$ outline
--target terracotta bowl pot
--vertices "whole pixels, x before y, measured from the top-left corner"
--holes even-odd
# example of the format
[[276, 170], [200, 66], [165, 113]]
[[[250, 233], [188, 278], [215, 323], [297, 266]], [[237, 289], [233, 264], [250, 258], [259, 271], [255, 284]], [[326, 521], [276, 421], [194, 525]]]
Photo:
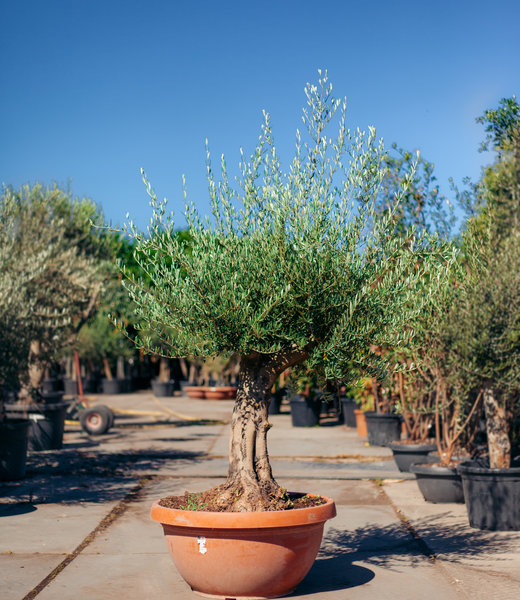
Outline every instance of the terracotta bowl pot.
[[206, 399], [213, 400], [225, 400], [229, 399], [229, 393], [227, 388], [221, 387], [207, 387], [205, 390], [205, 395]]
[[364, 412], [360, 409], [356, 409], [354, 410], [356, 422], [356, 427], [358, 435], [365, 437], [367, 436], [367, 431], [366, 420]]
[[255, 599], [274, 598], [290, 593], [305, 576], [313, 564], [321, 543], [325, 521], [336, 516], [335, 503], [327, 498], [325, 504], [307, 508], [283, 511], [232, 513], [187, 511], [162, 507], [157, 501], [152, 506], [151, 519], [161, 522], [169, 551], [180, 574], [195, 592], [206, 597], [224, 599], [228, 598]]
[[186, 394], [189, 398], [199, 399], [202, 399], [206, 397], [206, 388], [202, 386], [188, 386], [185, 388]]

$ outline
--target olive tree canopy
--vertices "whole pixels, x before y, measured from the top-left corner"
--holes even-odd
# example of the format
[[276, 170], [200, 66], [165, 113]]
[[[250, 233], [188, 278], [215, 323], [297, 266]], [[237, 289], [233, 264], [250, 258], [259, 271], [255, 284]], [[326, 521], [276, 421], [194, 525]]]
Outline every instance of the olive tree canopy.
[[[407, 318], [421, 307], [414, 302], [414, 290], [419, 280], [435, 284], [448, 253], [429, 237], [415, 235], [412, 230], [398, 236], [393, 225], [393, 213], [401, 198], [382, 216], [375, 209], [375, 202], [384, 174], [385, 149], [373, 130], [352, 132], [346, 125], [346, 101], [334, 99], [326, 73], [320, 73], [318, 85], [306, 84], [307, 105], [303, 111], [305, 138], [297, 131], [296, 151], [287, 172], [282, 169], [273, 140], [269, 116], [266, 112], [257, 146], [248, 160], [242, 154], [239, 178], [232, 184], [222, 157], [220, 178], [216, 180], [208, 152], [206, 161], [212, 217], [202, 218], [192, 204], [186, 203], [186, 216], [193, 250], [187, 255], [175, 233], [173, 215], [167, 213], [166, 201], [160, 202], [144, 175], [153, 211], [147, 236], [139, 233], [131, 221], [126, 229], [137, 241], [136, 257], [146, 275], [140, 280], [128, 275], [125, 283], [145, 324], [160, 337], [170, 356], [206, 357], [234, 352], [241, 356], [239, 384], [232, 426], [229, 479], [221, 488], [224, 503], [233, 495], [236, 510], [261, 510], [282, 493], [271, 474], [266, 447], [267, 413], [271, 386], [280, 372], [301, 362], [327, 379], [349, 380], [352, 370], [379, 373], [384, 367], [384, 357], [372, 348], [405, 343]], [[332, 139], [327, 132], [331, 120], [339, 114], [338, 134]], [[160, 353], [145, 334], [138, 341], [146, 349]]]

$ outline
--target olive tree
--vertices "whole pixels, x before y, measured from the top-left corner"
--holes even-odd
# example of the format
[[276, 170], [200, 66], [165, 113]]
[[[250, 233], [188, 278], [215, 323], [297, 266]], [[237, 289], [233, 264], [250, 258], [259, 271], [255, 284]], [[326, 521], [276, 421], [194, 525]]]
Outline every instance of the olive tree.
[[[240, 356], [239, 384], [232, 418], [228, 480], [217, 489], [222, 506], [232, 505], [234, 511], [264, 510], [285, 494], [272, 475], [267, 449], [268, 409], [273, 382], [286, 368], [302, 363], [325, 379], [349, 380], [353, 370], [375, 374], [384, 371], [384, 357], [370, 350], [377, 345], [401, 346], [406, 340], [403, 324], [419, 306], [411, 299], [417, 282], [426, 277], [434, 285], [445, 257], [433, 240], [408, 232], [405, 238], [398, 235], [392, 223], [399, 196], [387, 213], [376, 219], [375, 201], [384, 175], [384, 145], [376, 139], [375, 130], [351, 132], [346, 125], [346, 100], [335, 100], [326, 73], [320, 73], [319, 83], [305, 86], [307, 104], [302, 113], [306, 139], [297, 131], [295, 155], [287, 172], [283, 172], [272, 136], [269, 114], [265, 114], [259, 142], [248, 160], [241, 151], [240, 174], [233, 186], [222, 157], [220, 179], [215, 178], [208, 150], [207, 169], [212, 216], [202, 219], [194, 206], [186, 201], [185, 214], [193, 247], [188, 257], [176, 237], [174, 220], [143, 174], [153, 212], [147, 235], [139, 233], [131, 221], [125, 228], [137, 240], [136, 257], [146, 275], [142, 280], [127, 274], [126, 285], [145, 324], [157, 334], [171, 357], [208, 357], [233, 352]], [[335, 116], [339, 116], [338, 133], [333, 139], [326, 132]], [[160, 352], [145, 334], [138, 341], [146, 350]]]
[[28, 364], [28, 383], [24, 386], [22, 396], [29, 398], [38, 390], [43, 378], [44, 368], [53, 358], [58, 350], [70, 341], [81, 324], [95, 309], [106, 274], [105, 262], [110, 255], [105, 239], [92, 232], [91, 220], [97, 221], [101, 218], [94, 203], [85, 199], [78, 199], [56, 186], [46, 187], [38, 184], [33, 186], [25, 185], [18, 190], [5, 186], [0, 197], [0, 213], [4, 222], [9, 224], [6, 234], [12, 256], [10, 273], [19, 274], [25, 283], [23, 290], [26, 304], [32, 307], [24, 326], [24, 336], [31, 338], [27, 360], [20, 363], [21, 378], [25, 380], [23, 370]]

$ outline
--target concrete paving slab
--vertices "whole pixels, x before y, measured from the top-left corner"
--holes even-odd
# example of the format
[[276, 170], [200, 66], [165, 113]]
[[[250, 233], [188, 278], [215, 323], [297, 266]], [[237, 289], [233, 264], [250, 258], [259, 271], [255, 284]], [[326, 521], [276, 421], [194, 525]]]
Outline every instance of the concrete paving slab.
[[87, 600], [157, 600], [193, 600], [197, 598], [178, 575], [168, 553], [159, 554], [111, 555], [81, 555], [75, 560], [48, 586], [37, 595], [38, 600], [75, 600], [79, 598]]
[[[2, 598], [19, 600], [28, 593], [55, 568], [92, 532], [116, 504], [118, 500], [102, 502], [91, 502], [31, 504], [25, 502], [0, 504], [0, 586]], [[126, 481], [124, 485], [118, 485], [118, 494], [121, 498], [125, 496], [131, 483]], [[50, 486], [54, 489], [59, 486]]]
[[436, 504], [425, 502], [415, 482], [409, 481], [384, 483], [383, 488], [392, 502], [402, 513], [429, 548], [434, 552], [442, 566], [466, 593], [473, 598], [498, 598], [497, 586], [500, 586], [500, 598], [516, 598], [520, 596], [520, 532], [493, 532], [474, 529], [469, 526], [465, 504]]
[[[231, 417], [232, 401], [212, 402], [175, 397], [161, 401], [163, 409], [194, 416], [198, 421], [182, 422], [169, 413], [167, 419], [143, 415], [119, 417], [109, 435], [95, 438], [68, 425], [63, 451], [30, 454], [27, 479], [0, 485], [0, 568], [1, 596], [11, 600], [22, 598], [85, 539], [83, 550], [36, 596], [37, 600], [136, 598], [191, 600], [196, 598], [180, 578], [168, 554], [160, 526], [149, 519], [150, 505], [154, 499], [167, 495], [205, 490], [221, 482], [227, 471], [228, 425], [203, 425], [201, 419]], [[339, 517], [328, 522], [318, 560], [291, 598], [322, 600], [393, 600], [518, 599], [520, 586], [520, 533], [477, 532], [469, 528], [463, 505], [430, 505], [424, 502], [411, 475], [397, 472], [388, 448], [371, 447], [353, 431], [330, 422], [317, 428], [293, 428], [288, 413], [271, 417], [275, 426], [270, 433], [270, 451], [275, 477], [287, 489], [318, 493], [335, 498]], [[157, 410], [157, 404], [150, 392], [112, 397], [109, 401], [122, 408]], [[140, 480], [143, 487], [106, 528], [99, 530], [93, 540], [85, 538]], [[425, 547], [412, 537], [394, 509], [401, 511], [420, 537], [440, 558], [430, 561]]]
[[[338, 491], [338, 517], [327, 523], [320, 558], [305, 580], [292, 597], [339, 598], [348, 590], [348, 598], [421, 598], [434, 600], [424, 587], [425, 580], [448, 600], [457, 597], [452, 592], [449, 582], [441, 580], [434, 567], [418, 550], [412, 538], [404, 531], [391, 506], [386, 503], [373, 484], [363, 481], [350, 482], [341, 489], [341, 484], [335, 481], [333, 485], [326, 481], [305, 481], [306, 486], [312, 484], [331, 495]], [[187, 600], [195, 597], [181, 580], [168, 556], [160, 528], [148, 518], [151, 501], [167, 493], [182, 493], [186, 488], [192, 491], [200, 491], [216, 484], [219, 480], [179, 480], [152, 481], [144, 487], [139, 497], [113, 525], [97, 537], [38, 597], [44, 600], [58, 597], [62, 599], [84, 597], [92, 600], [124, 597], [128, 600], [146, 597]], [[285, 484], [291, 488], [302, 481], [286, 480]], [[388, 590], [395, 592], [395, 596], [387, 595]]]
[[[270, 458], [274, 478], [278, 479], [285, 477], [312, 477], [337, 479], [364, 479], [368, 478], [377, 479], [391, 479], [402, 478], [415, 479], [412, 474], [399, 472], [392, 461], [369, 462], [365, 463], [328, 462], [308, 460]], [[228, 470], [228, 458], [215, 458], [210, 457], [197, 460], [177, 460], [163, 461], [162, 464], [155, 463], [156, 473], [162, 475], [190, 477], [226, 477]]]
[[65, 557], [61, 554], [36, 554], [32, 553], [24, 554], [8, 554], [0, 553], [0, 597], [4, 600], [19, 600], [24, 597], [41, 581], [54, 569], [55, 569]]
[[86, 475], [72, 475], [64, 474], [49, 475], [43, 474], [15, 482], [3, 482], [0, 486], [0, 516], [10, 513], [9, 503], [22, 503], [36, 506], [40, 510], [46, 510], [49, 505], [88, 503], [102, 504], [108, 502], [121, 500], [136, 484], [138, 479], [134, 477], [127, 477]]
[[[366, 439], [359, 436], [354, 430], [341, 425], [329, 425], [307, 428], [293, 427], [290, 415], [286, 414], [270, 416], [270, 421], [273, 425], [268, 434], [268, 445], [270, 457], [317, 457], [343, 456], [360, 457], [375, 457], [392, 459], [393, 455], [389, 448], [368, 445]], [[219, 438], [211, 452], [215, 455], [228, 455], [229, 427], [228, 432]]]
[[18, 553], [22, 554], [37, 553], [65, 554], [71, 553], [111, 510], [116, 505], [115, 501], [103, 503], [52, 504], [41, 504], [36, 506], [36, 511], [1, 517], [0, 540], [0, 553]]

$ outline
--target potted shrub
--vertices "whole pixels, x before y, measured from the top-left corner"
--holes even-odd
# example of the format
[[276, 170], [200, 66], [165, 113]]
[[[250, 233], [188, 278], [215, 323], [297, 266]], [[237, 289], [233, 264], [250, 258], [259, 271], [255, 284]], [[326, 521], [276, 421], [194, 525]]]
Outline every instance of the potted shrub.
[[435, 439], [436, 453], [430, 452], [424, 460], [418, 461], [410, 466], [410, 471], [415, 474], [419, 488], [426, 501], [438, 503], [464, 502], [464, 497], [461, 479], [457, 469], [458, 464], [469, 455], [469, 449], [477, 432], [478, 407], [480, 406], [481, 394], [471, 400], [469, 392], [459, 393], [454, 386], [449, 387], [439, 370], [435, 376], [436, 387], [435, 394]]
[[[250, 160], [242, 160], [240, 190], [231, 187], [222, 161], [222, 181], [216, 183], [208, 156], [208, 172], [212, 219], [202, 220], [193, 206], [187, 205], [186, 218], [193, 241], [193, 252], [187, 258], [175, 237], [173, 220], [144, 177], [154, 214], [149, 236], [141, 235], [130, 222], [126, 229], [137, 241], [136, 251], [148, 274], [150, 280], [126, 279], [140, 318], [166, 339], [172, 356], [208, 358], [228, 351], [239, 355], [239, 382], [232, 419], [228, 478], [225, 482], [191, 502], [190, 497], [161, 499], [152, 507], [152, 518], [162, 523], [175, 563], [192, 588], [199, 593], [229, 597], [278, 596], [290, 592], [310, 567], [318, 548], [324, 521], [335, 514], [332, 500], [290, 494], [274, 480], [267, 451], [268, 409], [273, 383], [284, 370], [300, 364], [323, 380], [351, 380], [351, 364], [375, 374], [387, 364], [384, 358], [370, 351], [370, 345], [403, 344], [403, 325], [418, 306], [410, 300], [414, 285], [429, 272], [435, 282], [447, 257], [432, 242], [428, 247], [420, 237], [404, 241], [390, 229], [390, 218], [374, 219], [374, 198], [382, 178], [383, 145], [377, 143], [374, 130], [352, 136], [345, 123], [345, 102], [334, 100], [326, 74], [320, 75], [319, 85], [307, 85], [308, 108], [303, 112], [309, 141], [301, 142], [298, 134], [297, 152], [287, 175], [280, 169], [267, 114], [259, 142]], [[311, 520], [316, 537], [297, 544], [307, 548], [305, 562], [287, 547], [293, 538], [279, 534], [268, 542], [275, 554], [276, 570], [270, 571], [272, 561], [262, 565], [252, 533], [262, 536], [275, 526], [300, 526]], [[237, 559], [234, 550], [255, 557], [238, 568], [246, 574], [245, 588], [237, 588], [238, 575], [226, 576]], [[341, 106], [339, 134], [333, 143], [326, 137], [325, 128]], [[141, 348], [154, 352], [145, 338], [136, 339]], [[225, 551], [213, 551], [224, 537]], [[312, 506], [288, 510], [303, 503]], [[203, 574], [195, 582], [193, 572]]]
[[316, 373], [307, 369], [301, 365], [292, 368], [289, 377], [290, 402], [292, 425], [295, 427], [311, 427], [319, 425], [322, 405], [322, 394], [319, 388]]
[[175, 383], [171, 376], [171, 367], [169, 359], [165, 357], [159, 357], [159, 373], [157, 378], [152, 381], [152, 388], [153, 392], [156, 397], [168, 397], [174, 395], [175, 387]]
[[[374, 377], [371, 377], [368, 383], [373, 401], [373, 405], [372, 410], [365, 410], [364, 414], [365, 416], [368, 441], [370, 445], [382, 446], [386, 446], [393, 441], [400, 439], [401, 427], [401, 420], [398, 414], [395, 413], [395, 406], [396, 402], [387, 376], [384, 380], [378, 380]], [[376, 352], [381, 352], [378, 348]]]
[[435, 394], [422, 375], [424, 371], [414, 372], [410, 360], [400, 355], [400, 361], [407, 368], [406, 372], [401, 371], [393, 375], [392, 382], [397, 397], [396, 412], [401, 415], [405, 429], [405, 439], [395, 440], [388, 444], [393, 453], [394, 459], [400, 471], [408, 472], [412, 464], [425, 461], [427, 455], [437, 447], [431, 437], [434, 421], [434, 410]]
[[[437, 456], [429, 454], [427, 458], [410, 466], [410, 471], [415, 474], [419, 488], [427, 502], [463, 502], [464, 498], [460, 476], [456, 467], [463, 453], [467, 455], [477, 431], [481, 395], [473, 394], [474, 377], [460, 360], [457, 349], [461, 345], [460, 338], [462, 324], [461, 303], [470, 289], [474, 287], [474, 264], [472, 254], [467, 246], [462, 248], [457, 261], [452, 263], [449, 274], [438, 288], [423, 312], [410, 324], [417, 332], [412, 353], [417, 369], [413, 376], [414, 385], [423, 391], [419, 399], [430, 417], [433, 410]], [[418, 290], [421, 295], [426, 290]]]
[[359, 408], [354, 409], [354, 414], [356, 422], [356, 429], [359, 436], [366, 437], [368, 436], [365, 413], [375, 410], [374, 409], [374, 398], [370, 391], [370, 378], [365, 377], [360, 379], [358, 383], [359, 389], [359, 394], [356, 398], [356, 404]]
[[60, 350], [70, 344], [81, 326], [95, 310], [111, 255], [104, 236], [92, 230], [92, 222], [100, 223], [103, 219], [95, 204], [89, 200], [75, 198], [56, 187], [45, 187], [38, 184], [33, 186], [22, 186], [18, 191], [8, 186], [4, 190], [4, 200], [10, 204], [11, 217], [17, 225], [13, 238], [13, 248], [17, 256], [26, 256], [33, 260], [43, 255], [40, 273], [27, 284], [26, 293], [34, 302], [36, 309], [28, 326], [31, 334], [28, 363], [28, 376], [20, 391], [20, 399], [30, 404], [39, 398], [32, 396], [41, 392], [46, 369], [54, 363]]
[[8, 187], [3, 189], [1, 201], [2, 232], [13, 257], [3, 272], [3, 276], [16, 278], [19, 295], [17, 302], [11, 301], [11, 309], [15, 306], [20, 317], [15, 343], [28, 354], [24, 360], [18, 359], [18, 380], [14, 386], [19, 390], [19, 402], [8, 406], [9, 416], [18, 418], [30, 416], [29, 447], [33, 449], [49, 449], [41, 443], [41, 434], [45, 431], [45, 438], [59, 416], [58, 433], [52, 440], [54, 446], [60, 446], [63, 432], [65, 406], [61, 401], [61, 394], [41, 392], [46, 368], [53, 363], [58, 351], [73, 332], [73, 317], [80, 319], [96, 296], [98, 268], [87, 257], [87, 252], [76, 244], [80, 238], [85, 244], [87, 225], [90, 232], [89, 218], [95, 214], [95, 206], [87, 201], [74, 200], [57, 188], [45, 188], [37, 186], [23, 186], [18, 190]]
[[460, 356], [478, 375], [484, 410], [486, 426], [488, 454], [486, 458], [463, 463], [458, 469], [462, 478], [470, 525], [480, 529], [520, 531], [520, 464], [512, 461], [511, 443], [515, 422], [520, 412], [520, 371], [518, 358], [520, 354], [518, 327], [520, 320], [520, 287], [517, 282], [520, 269], [520, 231], [514, 231], [500, 245], [500, 251], [488, 256], [485, 272], [481, 274], [479, 286], [471, 292], [464, 307], [464, 331], [467, 343], [467, 351]]
[[27, 326], [34, 306], [26, 297], [26, 283], [35, 277], [41, 265], [37, 259], [33, 262], [23, 260], [25, 257], [14, 257], [12, 230], [16, 222], [10, 218], [10, 204], [3, 195], [0, 199], [0, 216], [2, 224], [0, 228], [0, 270], [2, 274], [0, 281], [0, 329], [2, 333], [0, 337], [0, 480], [11, 480], [23, 478], [25, 474], [29, 420], [9, 419], [4, 404], [12, 394], [10, 391], [19, 387], [19, 370], [27, 360], [30, 340]]

